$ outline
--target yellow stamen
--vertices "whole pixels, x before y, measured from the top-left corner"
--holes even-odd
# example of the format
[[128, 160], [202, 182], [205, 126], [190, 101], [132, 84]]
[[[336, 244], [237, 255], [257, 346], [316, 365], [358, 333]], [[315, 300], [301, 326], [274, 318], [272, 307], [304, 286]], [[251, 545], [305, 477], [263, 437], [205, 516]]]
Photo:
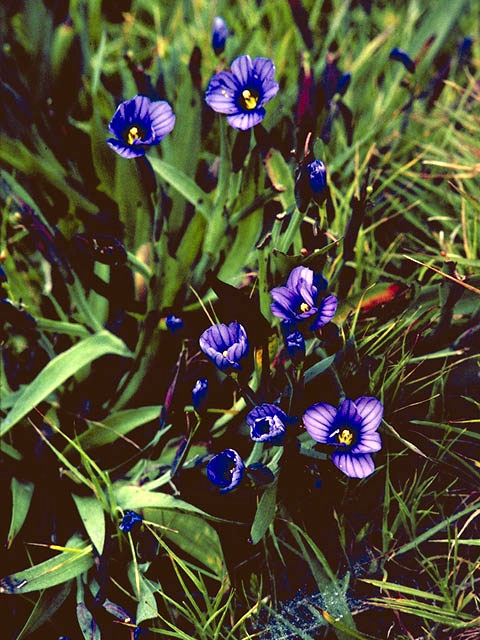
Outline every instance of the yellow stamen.
[[347, 445], [347, 446], [352, 444], [353, 439], [353, 433], [351, 430], [347, 429], [343, 429], [338, 436], [338, 442]]
[[310, 310], [310, 306], [306, 303], [304, 302], [300, 304], [300, 310], [303, 314], [304, 313]]
[[134, 126], [132, 126], [129, 130], [127, 136], [127, 143], [132, 145], [135, 140], [141, 139], [140, 133], [138, 127]]
[[225, 349], [222, 353], [222, 354], [226, 359], [228, 356], [228, 351], [226, 350]]
[[257, 105], [258, 99], [258, 97], [254, 95], [248, 89], [244, 89], [246, 90], [243, 90], [242, 95], [246, 109], [250, 110], [254, 109]]

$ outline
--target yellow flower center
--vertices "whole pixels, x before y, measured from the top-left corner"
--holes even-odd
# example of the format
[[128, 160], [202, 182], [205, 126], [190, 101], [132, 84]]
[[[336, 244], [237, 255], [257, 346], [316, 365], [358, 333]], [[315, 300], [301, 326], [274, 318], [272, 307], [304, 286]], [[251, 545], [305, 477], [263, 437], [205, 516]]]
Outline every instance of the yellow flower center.
[[222, 353], [222, 354], [226, 359], [228, 356], [228, 350], [224, 350]]
[[129, 130], [127, 136], [127, 143], [131, 145], [135, 141], [141, 139], [141, 135], [139, 130], [137, 126], [132, 126]]
[[347, 446], [352, 444], [353, 439], [353, 432], [350, 430], [345, 428], [339, 433], [338, 438], [338, 442], [347, 445]]
[[303, 314], [304, 313], [310, 310], [310, 306], [305, 302], [302, 302], [300, 305], [300, 310]]
[[250, 110], [254, 109], [257, 105], [258, 101], [258, 96], [255, 92], [251, 92], [249, 89], [245, 89], [242, 93], [243, 102], [246, 109]]

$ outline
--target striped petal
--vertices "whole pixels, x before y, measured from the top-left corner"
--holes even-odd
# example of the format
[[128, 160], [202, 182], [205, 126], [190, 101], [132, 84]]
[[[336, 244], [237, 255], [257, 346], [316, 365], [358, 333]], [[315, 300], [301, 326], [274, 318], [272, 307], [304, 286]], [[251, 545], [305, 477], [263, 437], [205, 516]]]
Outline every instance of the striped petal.
[[353, 478], [363, 478], [368, 476], [373, 473], [375, 467], [371, 455], [367, 454], [363, 455], [353, 455], [350, 453], [335, 452], [331, 457], [333, 464], [346, 475]]
[[361, 424], [362, 432], [364, 433], [376, 431], [380, 425], [383, 415], [383, 405], [379, 400], [373, 397], [359, 397], [355, 402], [358, 412], [362, 420]]
[[337, 416], [337, 409], [328, 403], [318, 403], [307, 409], [303, 417], [303, 422], [308, 433], [315, 441], [327, 444], [330, 432], [331, 432]]

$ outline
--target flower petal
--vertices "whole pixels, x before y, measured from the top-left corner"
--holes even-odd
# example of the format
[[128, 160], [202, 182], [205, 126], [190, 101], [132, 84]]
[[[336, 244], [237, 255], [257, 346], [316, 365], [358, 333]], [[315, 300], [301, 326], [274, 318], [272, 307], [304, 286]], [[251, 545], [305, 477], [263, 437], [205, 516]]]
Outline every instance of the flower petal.
[[112, 138], [107, 140], [107, 143], [109, 147], [121, 156], [128, 159], [144, 156], [146, 151], [144, 146], [133, 146], [127, 145], [123, 143], [118, 140]]
[[379, 400], [373, 397], [359, 397], [355, 402], [358, 412], [362, 419], [361, 425], [363, 433], [368, 432], [375, 431], [380, 424], [383, 416], [383, 405]]
[[373, 453], [378, 451], [381, 449], [382, 445], [380, 434], [375, 431], [364, 433], [360, 431], [358, 435], [358, 441], [356, 445], [351, 449], [351, 454], [369, 453]]
[[236, 58], [231, 64], [231, 70], [233, 74], [236, 78], [240, 84], [242, 88], [247, 88], [247, 85], [250, 84], [253, 77], [253, 68], [252, 61], [249, 55], [243, 55]]
[[335, 295], [329, 295], [324, 298], [320, 303], [317, 316], [315, 320], [310, 327], [312, 331], [321, 327], [331, 321], [335, 314], [337, 309], [338, 301]]
[[358, 413], [355, 403], [350, 399], [346, 398], [342, 403], [338, 409], [337, 422], [338, 424], [347, 425], [345, 426], [351, 425], [357, 427], [361, 423], [361, 418]]
[[175, 116], [171, 107], [166, 101], [156, 101], [151, 103], [149, 108], [150, 122], [152, 133], [155, 140], [155, 144], [159, 143], [165, 136], [173, 130], [175, 123]]
[[151, 101], [146, 96], [138, 95], [131, 99], [123, 102], [118, 107], [109, 125], [109, 129], [112, 134], [119, 138], [123, 138], [124, 133], [132, 124], [148, 126], [148, 114]]
[[307, 409], [303, 416], [303, 422], [307, 431], [312, 438], [318, 442], [327, 443], [330, 432], [331, 432], [337, 416], [337, 409], [328, 403], [318, 403]]
[[263, 57], [255, 57], [252, 61], [252, 67], [253, 77], [260, 80], [262, 83], [266, 80], [273, 80], [275, 72], [275, 65], [271, 59]]
[[367, 454], [363, 455], [353, 455], [350, 453], [334, 452], [331, 457], [333, 464], [347, 476], [355, 478], [363, 478], [373, 473], [375, 467], [371, 455]]
[[241, 88], [233, 74], [229, 72], [223, 71], [214, 76], [210, 81], [206, 92], [205, 99], [206, 103], [214, 110], [219, 113], [230, 114], [238, 113], [240, 110], [237, 103], [237, 98]]
[[260, 123], [264, 119], [265, 115], [265, 110], [262, 108], [256, 108], [255, 111], [250, 112], [246, 113], [237, 113], [233, 115], [229, 115], [227, 118], [227, 121], [233, 128], [241, 130], [247, 130]]
[[299, 291], [300, 286], [305, 285], [311, 287], [313, 284], [314, 273], [313, 270], [307, 267], [300, 266], [294, 268], [290, 273], [286, 283], [286, 287], [295, 291]]

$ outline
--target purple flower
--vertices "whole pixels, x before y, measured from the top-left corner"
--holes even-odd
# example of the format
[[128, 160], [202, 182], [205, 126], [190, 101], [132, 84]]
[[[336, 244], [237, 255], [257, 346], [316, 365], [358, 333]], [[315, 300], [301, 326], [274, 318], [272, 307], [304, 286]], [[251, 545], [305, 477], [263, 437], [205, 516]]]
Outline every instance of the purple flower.
[[416, 66], [414, 61], [410, 57], [407, 52], [402, 49], [396, 47], [391, 50], [389, 55], [390, 59], [392, 59], [401, 62], [408, 71], [413, 74], [415, 71]]
[[308, 174], [310, 187], [313, 193], [317, 195], [321, 195], [326, 188], [327, 184], [327, 174], [325, 165], [322, 161], [315, 159], [306, 165], [306, 170]]
[[250, 428], [250, 435], [252, 440], [258, 442], [270, 442], [273, 444], [280, 444], [285, 434], [286, 429], [286, 425], [290, 420], [286, 414], [280, 409], [274, 405], [270, 404], [263, 404], [256, 407], [247, 414], [246, 421]]
[[221, 323], [211, 326], [203, 332], [199, 339], [199, 344], [201, 349], [216, 365], [219, 369], [224, 370], [232, 368], [237, 369], [241, 369], [238, 361], [247, 355], [249, 347], [247, 336], [244, 328], [239, 322], [232, 322], [227, 325]]
[[274, 300], [271, 304], [271, 312], [277, 317], [288, 323], [294, 323], [315, 316], [311, 329], [317, 329], [326, 324], [334, 317], [337, 306], [337, 299], [333, 294], [322, 298], [319, 297], [319, 290], [326, 288], [326, 281], [315, 276], [313, 271], [309, 268], [300, 266], [293, 269], [288, 278], [286, 285], [274, 288], [269, 292]]
[[303, 417], [303, 421], [307, 431], [314, 440], [321, 443], [334, 445], [338, 447], [332, 455], [332, 462], [345, 474], [350, 477], [363, 478], [371, 474], [374, 470], [374, 465], [371, 453], [381, 450], [381, 438], [377, 431], [383, 415], [383, 404], [374, 397], [361, 397], [356, 400], [345, 399], [338, 409], [328, 403], [318, 403], [307, 409]]
[[303, 336], [299, 331], [295, 329], [286, 335], [285, 339], [285, 343], [289, 356], [293, 363], [297, 364], [303, 361], [305, 357], [306, 346], [305, 345], [305, 340]]
[[219, 493], [226, 493], [232, 490], [241, 482], [245, 468], [243, 461], [239, 454], [234, 449], [227, 449], [222, 452], [214, 456], [207, 465], [207, 474], [210, 481], [221, 488]]
[[131, 99], [123, 102], [118, 107], [109, 125], [109, 130], [115, 137], [107, 140], [107, 144], [120, 155], [125, 158], [136, 158], [144, 155], [149, 146], [159, 144], [164, 137], [173, 130], [175, 122], [175, 116], [169, 104], [164, 101], [152, 101], [147, 97], [140, 94]]
[[183, 319], [173, 314], [168, 314], [166, 317], [166, 327], [171, 333], [175, 333], [179, 331], [183, 328], [184, 324]]
[[135, 512], [131, 510], [126, 510], [119, 526], [120, 530], [126, 532], [130, 532], [135, 524], [143, 521], [143, 519], [140, 515]]
[[216, 112], [226, 114], [228, 123], [235, 129], [246, 130], [251, 128], [261, 122], [265, 116], [264, 104], [272, 99], [278, 93], [279, 85], [274, 81], [275, 67], [273, 61], [267, 58], [257, 57], [252, 60], [247, 54], [235, 59], [231, 64], [231, 70], [218, 73], [211, 79], [206, 92], [205, 101]]
[[225, 48], [226, 41], [230, 34], [228, 27], [224, 19], [220, 16], [216, 16], [213, 21], [212, 26], [212, 47], [214, 51], [217, 56], [223, 52]]
[[198, 411], [203, 405], [205, 400], [208, 393], [209, 384], [207, 379], [203, 378], [199, 378], [195, 383], [191, 393], [192, 397], [192, 403], [195, 410]]

